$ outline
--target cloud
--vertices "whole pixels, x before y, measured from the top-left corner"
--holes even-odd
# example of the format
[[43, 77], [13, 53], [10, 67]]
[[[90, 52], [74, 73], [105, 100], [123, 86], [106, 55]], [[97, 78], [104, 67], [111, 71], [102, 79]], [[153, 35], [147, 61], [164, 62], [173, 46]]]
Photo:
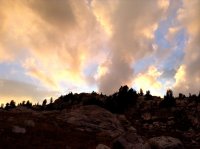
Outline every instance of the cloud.
[[200, 61], [199, 62], [200, 56], [200, 28], [200, 13], [199, 9], [200, 1], [196, 0], [191, 1], [185, 0], [183, 0], [183, 8], [179, 9], [178, 16], [178, 18], [182, 25], [187, 30], [188, 38], [187, 44], [184, 50], [185, 50], [185, 54], [184, 58], [183, 63], [180, 67], [179, 70], [176, 75], [177, 76], [176, 83], [174, 89], [175, 89], [177, 93], [182, 92], [188, 94], [189, 92], [192, 93], [198, 93], [200, 89]]
[[[71, 0], [67, 1], [62, 0], [58, 2], [54, 0], [46, 1], [24, 1], [16, 1], [14, 4], [9, 1], [3, 1], [1, 5], [3, 14], [2, 17], [7, 18], [2, 21], [3, 26], [1, 32], [0, 38], [5, 40], [0, 42], [3, 47], [0, 51], [5, 57], [2, 61], [6, 61], [10, 58], [13, 62], [20, 58], [21, 65], [26, 69], [28, 75], [41, 81], [45, 86], [49, 86], [56, 90], [60, 90], [62, 88], [60, 84], [68, 84], [80, 86], [88, 85], [87, 80], [92, 80], [92, 83], [97, 84], [100, 92], [111, 93], [123, 84], [127, 84], [131, 85], [131, 81], [133, 76], [132, 63], [152, 52], [152, 43], [159, 19], [163, 17], [164, 10], [168, 7], [167, 1], [129, 1], [96, 1], [94, 0], [90, 3], [85, 3], [88, 1], [75, 1]], [[95, 75], [101, 77], [89, 76], [85, 76], [83, 70], [91, 64], [96, 64], [99, 68], [103, 63], [104, 67], [107, 71], [102, 74], [98, 69]], [[30, 64], [30, 59], [35, 62]]]
[[169, 42], [170, 42], [176, 39], [175, 38], [175, 37], [180, 30], [181, 28], [177, 26], [173, 27], [170, 27], [168, 30], [168, 32], [165, 37]]
[[[98, 79], [99, 89], [101, 91], [108, 94], [112, 93], [119, 88], [120, 85], [126, 84], [131, 85], [131, 81], [134, 76], [132, 66], [135, 62], [146, 55], [151, 53], [153, 50], [152, 46], [154, 37], [154, 31], [156, 30], [159, 20], [163, 17], [165, 8], [168, 7], [167, 1], [166, 3], [158, 1], [137, 1], [127, 0], [125, 1], [116, 1], [110, 5], [109, 5], [107, 1], [93, 1], [93, 9], [98, 11], [95, 11], [95, 15], [97, 19], [103, 27], [108, 34], [110, 35], [110, 39], [108, 44], [109, 54], [108, 59], [110, 62], [105, 65], [108, 71]], [[106, 61], [102, 63], [106, 63], [108, 60], [104, 60]]]
[[170, 4], [170, 1], [168, 0], [159, 0], [158, 3], [158, 5], [166, 11], [168, 8]]
[[76, 25], [76, 19], [73, 13], [71, 1], [69, 0], [68, 1], [64, 0], [57, 1], [55, 0], [48, 0], [48, 5], [46, 1], [42, 0], [37, 1], [33, 0], [31, 0], [27, 2], [27, 4], [34, 12], [38, 14], [39, 17], [41, 17], [41, 19], [45, 21], [49, 24], [52, 24], [53, 27], [62, 27], [62, 29], [65, 28], [72, 28], [70, 27]]
[[24, 61], [23, 66], [27, 71], [27, 75], [32, 76], [34, 78], [41, 80], [43, 84], [45, 84], [47, 87], [52, 88], [55, 90], [57, 89], [57, 85], [55, 81], [51, 78], [50, 73], [49, 75], [45, 75], [49, 72], [45, 72], [46, 70], [41, 68], [43, 67], [39, 64], [37, 64], [35, 59], [33, 58], [27, 58], [25, 62]]
[[[91, 0], [78, 1], [74, 0], [14, 0], [2, 0], [0, 3], [0, 17], [1, 21], [0, 28], [0, 63], [20, 63], [25, 70], [26, 75], [32, 78], [39, 80], [46, 89], [57, 91], [63, 91], [72, 88], [76, 91], [83, 91], [96, 88], [101, 92], [110, 94], [117, 90], [120, 86], [125, 84], [132, 86], [134, 80], [148, 79], [151, 85], [153, 80], [159, 84], [158, 78], [172, 78], [178, 75], [183, 56], [179, 54], [183, 46], [180, 42], [183, 39], [176, 36], [182, 36], [183, 29], [186, 28], [189, 39], [185, 51], [185, 55], [182, 66], [184, 69], [186, 81], [183, 83], [176, 83], [176, 86], [182, 87], [187, 83], [190, 91], [195, 91], [199, 86], [191, 86], [189, 82], [193, 82], [199, 79], [199, 54], [199, 25], [198, 0], [191, 1], [183, 0], [183, 6], [177, 14], [176, 9], [180, 7], [180, 1], [158, 0], [128, 0], [124, 1], [120, 0], [111, 1]], [[163, 73], [159, 76], [149, 75], [150, 70], [144, 71], [144, 75], [139, 72], [134, 72], [134, 67], [140, 59], [152, 59], [145, 62], [145, 69], [153, 66]], [[163, 31], [162, 37], [155, 34], [159, 29]], [[153, 86], [164, 88], [170, 85], [165, 84], [161, 86]], [[166, 42], [157, 41], [156, 38], [162, 38]], [[176, 19], [176, 12], [178, 17], [178, 22]], [[161, 25], [166, 25], [162, 29]]]
[[[100, 63], [104, 52], [100, 50], [104, 45], [101, 43], [107, 39], [104, 37], [104, 33], [97, 22], [93, 14], [89, 9], [85, 1], [75, 1], [71, 0], [67, 1], [63, 0], [59, 1], [54, 0], [46, 1], [18, 0], [14, 3], [9, 0], [7, 1], [1, 1], [0, 17], [5, 19], [1, 21], [0, 36], [1, 41], [0, 46], [1, 62], [20, 61], [22, 66], [26, 69], [27, 73], [26, 74], [41, 81], [46, 86], [52, 87], [52, 89], [60, 90], [61, 88], [60, 84], [70, 84], [74, 86], [87, 85], [85, 78], [85, 74], [83, 74], [83, 70], [89, 63]], [[91, 62], [92, 57], [93, 61]]]
[[23, 100], [30, 100], [33, 102], [37, 102], [49, 97], [54, 97], [58, 96], [58, 93], [53, 91], [49, 91], [44, 88], [41, 88], [41, 87], [26, 83], [17, 81], [4, 79], [0, 79], [0, 95], [1, 103], [10, 102], [10, 100], [14, 99], [16, 102], [20, 102]]
[[161, 91], [160, 93], [161, 88], [165, 85], [163, 84], [158, 80], [160, 76], [161, 76], [163, 72], [159, 72], [155, 66], [150, 66], [146, 72], [140, 73], [133, 79], [133, 86], [137, 88], [139, 90], [140, 88], [144, 90], [144, 91], [151, 90], [152, 94], [155, 95], [155, 94], [157, 95], [161, 95]]

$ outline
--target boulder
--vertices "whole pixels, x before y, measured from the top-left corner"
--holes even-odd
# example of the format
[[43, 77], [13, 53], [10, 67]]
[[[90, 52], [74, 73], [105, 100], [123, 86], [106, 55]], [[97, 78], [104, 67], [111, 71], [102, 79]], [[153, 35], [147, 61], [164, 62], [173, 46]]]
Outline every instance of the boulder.
[[120, 122], [115, 115], [104, 109], [98, 106], [92, 105], [87, 105], [89, 106], [84, 106], [74, 109], [69, 112], [68, 112], [65, 110], [62, 111], [60, 115], [58, 115], [57, 119], [59, 119], [71, 125], [76, 129], [85, 132], [89, 132], [96, 133], [98, 137], [99, 136], [103, 138], [104, 137], [108, 137], [112, 139], [115, 138], [124, 133], [124, 131], [123, 127]]
[[184, 147], [182, 143], [179, 139], [168, 136], [162, 136], [158, 137], [154, 137], [148, 140], [148, 144], [151, 149], [184, 149]]
[[14, 133], [18, 133], [25, 134], [26, 133], [26, 129], [22, 127], [17, 126], [13, 126], [12, 131]]
[[32, 120], [25, 120], [24, 123], [26, 126], [33, 127], [35, 126], [35, 122]]
[[147, 112], [142, 115], [143, 120], [148, 121], [152, 119], [152, 117], [150, 113]]
[[145, 148], [145, 144], [142, 138], [140, 138], [142, 137], [136, 134], [137, 133], [130, 132], [126, 132], [126, 133], [113, 141], [113, 143], [112, 148], [115, 149], [143, 149]]
[[103, 144], [98, 144], [96, 147], [96, 149], [109, 149], [111, 148]]
[[137, 131], [133, 126], [132, 128], [132, 123], [131, 125], [130, 121], [127, 120], [125, 116], [126, 115], [117, 115], [116, 114], [117, 118], [123, 127], [125, 131], [133, 132], [136, 133]]

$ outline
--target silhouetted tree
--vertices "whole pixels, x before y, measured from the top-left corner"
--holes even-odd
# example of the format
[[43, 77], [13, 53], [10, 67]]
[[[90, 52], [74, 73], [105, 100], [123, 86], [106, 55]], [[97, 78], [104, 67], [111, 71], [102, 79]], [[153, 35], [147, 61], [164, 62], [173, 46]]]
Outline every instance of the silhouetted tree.
[[50, 100], [50, 104], [54, 103], [53, 102], [53, 98], [51, 96]]
[[197, 98], [197, 101], [200, 102], [200, 90]]
[[15, 108], [16, 106], [16, 104], [14, 100], [11, 100], [10, 103], [10, 108]]
[[2, 110], [4, 108], [4, 104], [2, 102], [1, 106]]
[[26, 101], [22, 101], [22, 106], [25, 106]]
[[10, 103], [6, 103], [5, 110], [8, 110], [16, 107], [16, 104], [14, 100], [11, 100]]
[[173, 98], [173, 91], [170, 89], [168, 89], [166, 95], [167, 97], [172, 98]]
[[165, 100], [161, 101], [160, 106], [163, 107], [167, 107], [165, 108], [170, 107], [177, 105], [176, 104], [176, 102], [173, 95], [173, 91], [170, 89], [168, 89], [165, 96], [164, 95], [164, 99]]
[[185, 95], [181, 93], [179, 93], [179, 99], [184, 99], [185, 97]]
[[192, 96], [191, 92], [190, 94], [189, 92], [189, 98], [193, 97]]
[[94, 91], [93, 90], [91, 94], [93, 95], [97, 95], [98, 94]]
[[135, 104], [137, 97], [138, 96], [136, 91], [131, 88], [129, 89], [127, 85], [123, 86], [121, 86], [119, 90], [119, 91], [108, 97], [105, 104], [106, 104], [106, 108], [112, 112], [117, 113], [124, 113], [125, 110], [130, 106], [134, 104]]
[[45, 100], [44, 98], [42, 105], [44, 108], [46, 106], [47, 102], [46, 98]]
[[32, 108], [32, 103], [28, 100], [25, 105], [27, 108]]
[[140, 91], [139, 95], [142, 96], [144, 95], [143, 90], [141, 88]]
[[46, 106], [46, 110], [54, 110], [55, 109], [53, 101], [53, 100], [52, 96], [50, 99], [50, 103], [47, 105]]
[[197, 104], [199, 101], [198, 100], [198, 96], [195, 94], [193, 94], [193, 96], [192, 94], [190, 98], [189, 96], [189, 102], [194, 102], [194, 100]]
[[129, 88], [126, 84], [125, 86], [121, 86], [119, 90], [119, 94], [126, 94], [128, 92]]
[[151, 90], [147, 90], [145, 95], [145, 99], [150, 100], [152, 100], [153, 99], [151, 94], [150, 91]]
[[[123, 113], [125, 109], [125, 106], [126, 108], [129, 101], [130, 103], [129, 99], [130, 101], [130, 98], [128, 98], [128, 93], [129, 89], [127, 85], [125, 86], [121, 86], [119, 90], [118, 94], [117, 94], [115, 99], [117, 103], [117, 110], [119, 113]], [[132, 92], [132, 91], [133, 90], [129, 91]]]
[[5, 110], [9, 110], [10, 108], [10, 107], [9, 103], [6, 103]]
[[128, 92], [127, 98], [128, 100], [128, 104], [131, 104], [129, 103], [133, 104], [137, 103], [136, 102], [137, 97], [138, 99], [138, 95], [136, 91], [137, 90], [135, 90], [131, 88], [130, 88]]

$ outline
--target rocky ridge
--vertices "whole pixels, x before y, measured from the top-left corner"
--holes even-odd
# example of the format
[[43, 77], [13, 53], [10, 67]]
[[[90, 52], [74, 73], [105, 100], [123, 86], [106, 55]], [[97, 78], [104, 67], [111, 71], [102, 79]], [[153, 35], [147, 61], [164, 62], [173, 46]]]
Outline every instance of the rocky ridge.
[[90, 149], [95, 148], [100, 149], [102, 148], [107, 149], [111, 148], [116, 149], [120, 148], [129, 149], [150, 149], [157, 145], [159, 149], [178, 148], [184, 148], [182, 142], [175, 138], [162, 136], [158, 138], [153, 138], [149, 139], [145, 138], [138, 134], [136, 129], [132, 125], [126, 118], [124, 115], [113, 114], [105, 109], [98, 106], [92, 105], [82, 106], [69, 110], [65, 109], [60, 111], [43, 111], [41, 112], [33, 111], [29, 109], [21, 108], [20, 107], [9, 111], [4, 111], [0, 112], [0, 127], [1, 125], [0, 135], [1, 139], [0, 148], [45, 148], [86, 148]]
[[163, 98], [152, 96], [149, 91], [144, 95], [142, 92], [138, 93], [132, 89], [130, 89], [126, 86], [119, 88], [119, 91], [110, 96], [94, 93], [84, 93], [76, 94], [70, 93], [55, 100], [47, 104], [47, 100], [43, 101], [42, 105], [33, 105], [29, 101], [25, 102], [25, 101], [16, 106], [14, 100], [6, 104], [5, 108], [0, 108], [0, 148], [25, 148], [29, 149], [36, 148], [41, 149], [46, 148], [89, 149], [106, 149], [110, 148], [115, 149], [181, 149], [200, 149], [200, 96], [192, 95], [188, 97], [182, 94], [175, 98], [172, 91], [168, 90], [165, 97]]

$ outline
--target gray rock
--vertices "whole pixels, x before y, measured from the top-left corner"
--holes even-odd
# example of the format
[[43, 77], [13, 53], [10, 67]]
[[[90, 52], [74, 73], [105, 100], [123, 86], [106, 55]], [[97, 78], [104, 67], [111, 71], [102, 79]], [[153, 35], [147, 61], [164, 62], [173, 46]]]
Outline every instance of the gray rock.
[[96, 149], [109, 149], [111, 148], [103, 144], [98, 144], [96, 147]]
[[118, 120], [119, 120], [125, 131], [126, 130], [127, 131], [136, 133], [137, 132], [135, 128], [131, 126], [133, 125], [130, 123], [131, 122], [127, 120], [125, 116], [126, 115], [116, 115]]
[[142, 117], [144, 120], [151, 120], [152, 118], [151, 114], [146, 112], [146, 113], [143, 114]]
[[25, 134], [26, 133], [26, 129], [22, 127], [17, 126], [13, 126], [12, 131], [14, 133], [18, 133]]
[[161, 149], [184, 149], [184, 147], [182, 143], [179, 139], [167, 136], [159, 136], [161, 137], [156, 137], [149, 139], [148, 143], [150, 147], [150, 148]]
[[157, 122], [153, 122], [153, 127], [156, 128], [160, 128], [160, 123], [156, 121]]
[[26, 126], [33, 127], [35, 126], [35, 122], [32, 120], [25, 120], [24, 122]]
[[145, 144], [143, 140], [140, 136], [135, 133], [128, 132], [126, 133], [113, 141], [113, 143], [112, 148], [115, 149], [121, 148], [124, 149], [143, 149], [145, 148]]
[[167, 120], [167, 125], [171, 126], [175, 124], [176, 123], [172, 120], [168, 121]]
[[72, 111], [68, 112], [64, 110], [63, 110], [61, 114], [57, 116], [57, 119], [59, 119], [71, 125], [76, 129], [85, 132], [93, 132], [97, 134], [97, 135], [100, 134], [99, 136], [104, 137], [101, 135], [105, 135], [105, 137], [115, 138], [124, 133], [124, 129], [120, 122], [115, 115], [104, 109], [100, 107], [94, 105], [91, 105], [87, 106], [83, 106], [79, 108], [73, 109]]

